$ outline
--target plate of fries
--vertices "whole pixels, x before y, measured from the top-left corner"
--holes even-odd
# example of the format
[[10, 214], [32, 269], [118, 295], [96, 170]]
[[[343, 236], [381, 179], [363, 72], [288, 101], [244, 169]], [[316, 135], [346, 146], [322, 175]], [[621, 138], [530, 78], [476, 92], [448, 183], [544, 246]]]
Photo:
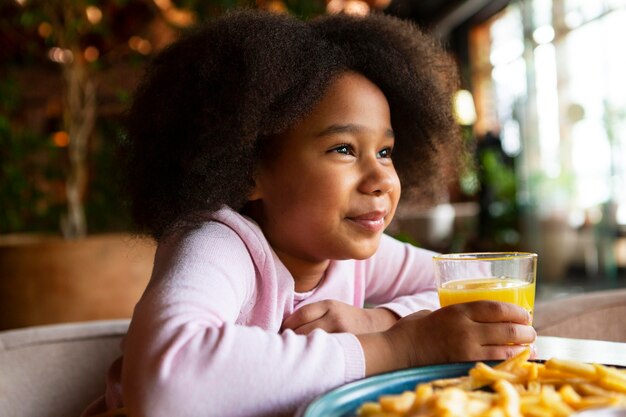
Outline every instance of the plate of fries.
[[622, 368], [554, 358], [544, 361], [530, 361], [530, 348], [503, 362], [474, 362], [429, 366], [382, 374], [351, 383], [331, 391], [314, 400], [305, 410], [301, 417], [567, 417], [581, 413], [581, 417], [603, 416], [626, 417], [626, 370]]

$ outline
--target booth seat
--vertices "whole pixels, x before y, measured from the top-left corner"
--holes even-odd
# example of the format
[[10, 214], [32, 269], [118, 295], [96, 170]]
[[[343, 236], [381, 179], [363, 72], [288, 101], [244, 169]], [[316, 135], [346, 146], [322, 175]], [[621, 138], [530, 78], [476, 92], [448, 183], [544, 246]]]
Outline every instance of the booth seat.
[[552, 300], [543, 301], [537, 304], [535, 309], [534, 326], [539, 335], [603, 340], [619, 342], [626, 342], [626, 288], [585, 293]]
[[13, 417], [78, 417], [87, 405], [104, 392], [105, 374], [112, 361], [121, 354], [120, 343], [128, 328], [129, 320], [113, 320], [40, 326], [0, 332], [0, 416]]

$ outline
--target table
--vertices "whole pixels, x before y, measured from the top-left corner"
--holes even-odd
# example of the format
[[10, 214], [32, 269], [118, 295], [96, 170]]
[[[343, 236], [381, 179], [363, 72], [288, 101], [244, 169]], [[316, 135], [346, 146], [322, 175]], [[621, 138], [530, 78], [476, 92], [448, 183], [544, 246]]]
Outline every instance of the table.
[[596, 340], [566, 338], [547, 336], [538, 336], [535, 345], [538, 359], [546, 360], [555, 357], [561, 359], [566, 359], [594, 363], [600, 363], [610, 365], [626, 366], [626, 343], [613, 342]]

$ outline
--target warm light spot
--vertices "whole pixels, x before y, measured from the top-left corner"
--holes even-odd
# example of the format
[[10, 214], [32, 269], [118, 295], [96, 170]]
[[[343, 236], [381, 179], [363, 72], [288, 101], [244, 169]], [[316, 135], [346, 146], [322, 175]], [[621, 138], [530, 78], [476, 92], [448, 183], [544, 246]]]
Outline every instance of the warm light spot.
[[343, 9], [344, 5], [344, 0], [330, 0], [327, 5], [326, 8], [327, 13], [332, 14], [336, 14], [340, 13]]
[[145, 55], [149, 54], [152, 50], [152, 46], [150, 42], [146, 40], [142, 40], [138, 47], [138, 52], [144, 55]]
[[473, 125], [476, 121], [477, 117], [473, 97], [470, 91], [466, 90], [458, 90], [454, 97], [454, 113], [456, 121], [461, 125], [466, 126]]
[[170, 23], [181, 27], [185, 27], [193, 24], [196, 20], [196, 15], [192, 12], [188, 10], [175, 7], [171, 0], [153, 0], [157, 7], [161, 9], [162, 13], [166, 20]]
[[580, 26], [584, 23], [584, 17], [582, 13], [578, 10], [573, 10], [569, 12], [568, 12], [565, 17], [565, 22], [566, 26], [570, 29], [574, 29]]
[[619, 204], [616, 213], [616, 220], [618, 224], [622, 226], [626, 226], [626, 203], [621, 203], [623, 204]]
[[278, 13], [283, 13], [287, 12], [287, 8], [284, 2], [280, 0], [272, 0], [268, 2], [267, 2], [263, 5], [263, 9], [273, 12]]
[[41, 37], [46, 38], [48, 37], [52, 34], [53, 28], [51, 24], [47, 22], [42, 22], [38, 27], [38, 32]]
[[364, 16], [368, 14], [370, 10], [369, 5], [363, 1], [359, 0], [348, 0], [345, 4], [343, 11], [347, 14], [353, 15]]
[[154, 0], [154, 3], [162, 10], [167, 10], [171, 8], [172, 6], [171, 0]]
[[128, 40], [128, 44], [131, 49], [136, 50], [137, 50], [142, 40], [143, 39], [138, 36], [133, 36]]
[[57, 47], [52, 47], [48, 52], [48, 57], [51, 61], [63, 64], [67, 64], [72, 62], [74, 57], [72, 51], [68, 49], [64, 49]]
[[24, 6], [26, 4], [26, 0], [15, 0], [17, 4], [21, 5], [19, 6]]
[[102, 18], [102, 12], [98, 7], [94, 6], [87, 6], [85, 10], [87, 18], [90, 23], [95, 25], [96, 24], [100, 22]]
[[149, 54], [152, 50], [152, 45], [149, 41], [138, 36], [134, 36], [129, 39], [128, 44], [131, 49], [136, 51], [144, 55]]
[[533, 34], [533, 38], [537, 44], [545, 44], [549, 43], [553, 41], [555, 37], [555, 31], [553, 27], [549, 25], [541, 26], [534, 30]]
[[99, 51], [96, 47], [92, 46], [88, 46], [84, 51], [84, 57], [87, 62], [92, 62], [96, 61], [99, 57]]
[[387, 8], [391, 2], [391, 0], [374, 0], [373, 2], [373, 6], [374, 8], [379, 10], [383, 10]]
[[182, 27], [188, 26], [195, 22], [195, 16], [192, 12], [185, 10], [177, 9], [172, 7], [164, 11], [164, 16], [169, 22]]
[[56, 131], [52, 136], [52, 140], [55, 146], [60, 147], [66, 147], [69, 145], [69, 141], [70, 139], [68, 133], [64, 131]]

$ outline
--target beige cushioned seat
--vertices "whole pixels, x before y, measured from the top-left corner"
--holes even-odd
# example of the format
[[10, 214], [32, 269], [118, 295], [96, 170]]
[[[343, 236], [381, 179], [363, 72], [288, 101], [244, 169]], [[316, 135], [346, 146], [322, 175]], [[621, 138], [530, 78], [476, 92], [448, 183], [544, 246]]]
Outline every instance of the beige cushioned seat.
[[13, 417], [78, 417], [88, 404], [104, 393], [106, 372], [112, 361], [121, 354], [120, 343], [128, 328], [129, 320], [115, 320], [68, 324], [40, 326], [0, 332], [0, 416]]
[[534, 327], [539, 335], [603, 340], [619, 342], [626, 342], [626, 288], [620, 289], [591, 292], [542, 302], [537, 304], [534, 320]]

